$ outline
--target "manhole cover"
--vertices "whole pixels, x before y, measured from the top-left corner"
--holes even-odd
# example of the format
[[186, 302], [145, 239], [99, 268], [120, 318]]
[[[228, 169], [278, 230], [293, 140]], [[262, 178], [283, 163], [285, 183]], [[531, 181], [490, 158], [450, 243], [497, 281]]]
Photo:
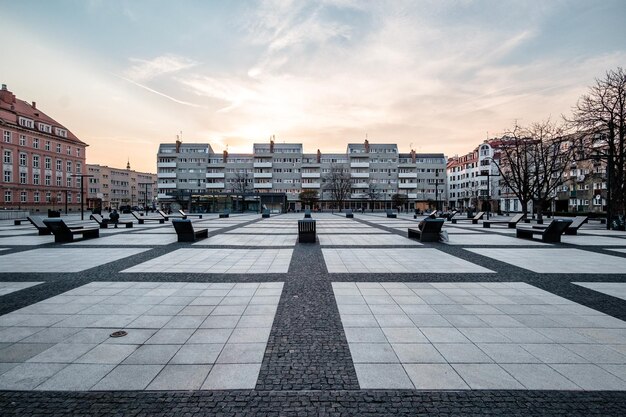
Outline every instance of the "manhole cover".
[[127, 332], [125, 331], [117, 331], [110, 334], [111, 335], [109, 336], [114, 338], [123, 337], [127, 335]]

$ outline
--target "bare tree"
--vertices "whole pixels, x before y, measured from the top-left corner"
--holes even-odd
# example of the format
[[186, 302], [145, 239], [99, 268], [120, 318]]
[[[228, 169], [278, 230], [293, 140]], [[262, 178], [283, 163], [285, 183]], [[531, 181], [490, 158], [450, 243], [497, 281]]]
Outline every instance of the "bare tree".
[[532, 140], [528, 137], [522, 128], [516, 125], [511, 131], [506, 132], [502, 139], [499, 149], [500, 153], [500, 162], [495, 164], [501, 176], [501, 181], [517, 198], [521, 204], [523, 214], [527, 215], [528, 204], [532, 199], [533, 194], [532, 185], [532, 174], [533, 168], [532, 153]]
[[381, 195], [381, 193], [377, 183], [374, 183], [371, 178], [368, 178], [367, 183], [368, 183], [368, 187], [365, 193], [367, 193], [366, 194], [368, 198], [371, 211], [373, 212], [374, 207], [373, 204], [374, 201], [379, 199]]
[[239, 194], [243, 195], [251, 191], [251, 179], [249, 174], [245, 169], [243, 172], [241, 171], [236, 172], [232, 184], [231, 188], [231, 192], [235, 194]]
[[557, 188], [562, 185], [564, 174], [572, 161], [573, 152], [575, 148], [571, 145], [572, 136], [566, 134], [564, 127], [548, 120], [544, 122], [532, 124], [527, 131], [527, 135], [530, 139], [531, 143], [533, 174], [531, 178], [531, 186], [534, 205], [537, 211], [539, 220], [541, 223], [543, 210], [548, 207], [550, 201], [555, 197]]
[[595, 84], [589, 88], [588, 94], [581, 96], [573, 110], [573, 117], [568, 122], [593, 139], [585, 141], [587, 158], [592, 151], [599, 157], [607, 160], [607, 213], [610, 224], [613, 213], [624, 214], [626, 207], [626, 72], [621, 66], [614, 70], [607, 71], [604, 78], [595, 80]]
[[340, 210], [343, 206], [344, 202], [350, 193], [352, 185], [350, 175], [344, 168], [342, 165], [336, 164], [331, 164], [330, 172], [323, 176], [323, 189], [329, 192], [333, 201], [338, 205]]
[[312, 208], [316, 205], [319, 200], [318, 192], [314, 190], [303, 190], [303, 191], [299, 193], [299, 198], [302, 203], [305, 207], [308, 206]]

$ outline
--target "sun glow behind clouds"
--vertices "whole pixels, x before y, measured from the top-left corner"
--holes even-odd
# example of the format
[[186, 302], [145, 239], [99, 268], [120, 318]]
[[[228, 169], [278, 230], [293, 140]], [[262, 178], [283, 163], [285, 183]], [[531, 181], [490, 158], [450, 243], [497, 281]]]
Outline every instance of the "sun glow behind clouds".
[[[0, 32], [14, 46], [0, 63], [1, 79], [21, 98], [39, 101], [41, 109], [60, 120], [90, 145], [87, 162], [123, 166], [129, 152], [134, 168], [153, 171], [158, 143], [172, 141], [181, 129], [186, 142], [210, 142], [216, 151], [250, 152], [252, 142], [265, 141], [274, 133], [279, 141], [303, 142], [306, 151], [344, 151], [347, 141], [361, 141], [367, 134], [374, 141], [398, 143], [402, 151], [408, 151], [410, 142], [421, 152], [465, 153], [489, 134], [501, 132], [518, 119], [529, 122], [566, 113], [591, 82], [605, 70], [626, 62], [624, 49], [605, 42], [591, 49], [552, 40], [577, 31], [576, 27], [560, 27], [558, 22], [625, 14], [618, 2], [595, 7], [580, 1], [542, 5], [478, 2], [415, 1], [361, 2], [327, 0], [322, 2], [277, 1], [221, 6], [186, 3], [177, 8], [165, 2], [156, 7], [152, 2], [95, 2], [79, 16], [86, 22], [82, 28], [64, 25], [65, 35], [45, 37], [46, 23], [31, 26], [25, 16], [17, 15]], [[29, 42], [52, 52], [45, 54], [51, 70], [39, 72], [41, 58], [19, 52]], [[588, 36], [615, 37], [610, 28], [587, 22], [599, 32]], [[108, 36], [124, 40], [116, 43], [98, 36], [99, 25], [107, 28]], [[77, 104], [70, 109], [58, 108], [62, 95]], [[35, 89], [31, 80], [50, 77], [53, 89], [42, 82]], [[126, 149], [122, 155], [110, 151], [112, 142]], [[72, 19], [61, 10], [56, 17], [60, 21]], [[80, 46], [69, 47], [72, 39], [80, 37]]]

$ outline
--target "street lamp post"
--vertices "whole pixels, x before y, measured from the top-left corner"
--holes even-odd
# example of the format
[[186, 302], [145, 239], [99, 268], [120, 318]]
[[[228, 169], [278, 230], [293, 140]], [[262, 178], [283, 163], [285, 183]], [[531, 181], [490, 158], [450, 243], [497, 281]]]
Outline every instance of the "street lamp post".
[[[87, 174], [73, 174], [72, 177], [81, 178], [81, 188], [80, 192], [81, 200], [81, 220], [84, 220], [84, 178], [92, 177], [95, 175]], [[66, 199], [66, 204], [67, 202], [67, 197]]]
[[138, 183], [139, 186], [143, 185], [145, 186], [144, 205], [144, 209], [147, 214], [148, 208], [148, 186], [154, 184], [154, 182], [146, 182], [144, 183]]
[[481, 168], [481, 172], [479, 176], [486, 176], [487, 178], [487, 196], [488, 202], [487, 213], [487, 218], [488, 220], [490, 216], [491, 206], [491, 191], [490, 189], [491, 177], [496, 176], [498, 176], [491, 173], [491, 162], [494, 160], [490, 157], [488, 157], [484, 158], [485, 161], [489, 160], [489, 164], [487, 170], [482, 170]]

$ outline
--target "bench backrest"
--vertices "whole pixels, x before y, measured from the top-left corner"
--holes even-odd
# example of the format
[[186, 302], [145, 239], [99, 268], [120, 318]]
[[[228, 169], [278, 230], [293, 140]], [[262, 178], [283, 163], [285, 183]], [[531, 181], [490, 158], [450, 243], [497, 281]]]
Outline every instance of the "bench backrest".
[[570, 226], [568, 227], [571, 229], [577, 229], [581, 227], [583, 223], [585, 223], [586, 222], [588, 217], [586, 216], [575, 216]]
[[390, 209], [387, 209], [386, 212], [386, 214], [394, 214], [394, 211]]
[[568, 228], [571, 223], [572, 225], [572, 220], [566, 219], [554, 219], [548, 226], [545, 230], [545, 232], [543, 233], [550, 234], [556, 234], [560, 235], [564, 233], [564, 231]]
[[437, 212], [435, 211], [431, 212], [427, 217], [429, 219], [436, 219], [437, 217]]
[[[161, 210], [157, 210], [157, 211], [160, 215], [164, 217], [168, 217], [168, 215]], [[147, 215], [147, 212], [146, 213]]]
[[90, 218], [94, 220], [98, 223], [100, 224], [102, 223], [104, 219], [103, 218], [100, 214], [94, 214], [90, 215]]
[[309, 215], [311, 214], [311, 210], [310, 209], [306, 209], [305, 208], [304, 213]]
[[517, 223], [521, 221], [524, 217], [524, 214], [522, 213], [520, 213], [511, 218], [509, 222], [513, 223]]
[[193, 233], [194, 231], [191, 220], [187, 219], [173, 219], [172, 222], [173, 225], [177, 234], [186, 234]]
[[298, 231], [301, 232], [315, 232], [316, 230], [316, 220], [305, 219], [303, 220], [298, 220]]
[[43, 222], [55, 235], [60, 234], [71, 234], [71, 230], [69, 228], [62, 219], [53, 218], [51, 219], [44, 219]]
[[263, 214], [269, 215], [270, 214], [270, 210], [268, 209], [264, 209], [263, 212]]
[[344, 213], [349, 214], [353, 214], [353, 211], [350, 209], [348, 209], [344, 211], [346, 212]]
[[178, 210], [178, 211], [182, 216], [186, 216], [187, 214], [181, 209]]
[[438, 219], [426, 218], [424, 221], [424, 225], [422, 231], [422, 233], [437, 233], [441, 232], [442, 227], [445, 221], [445, 219]]
[[42, 221], [44, 220], [40, 217], [34, 216], [28, 216], [27, 218], [33, 225], [39, 229], [46, 229], [49, 227]]
[[484, 217], [485, 212], [480, 212], [475, 215], [477, 216], [474, 216], [473, 220], [478, 220], [482, 219], [483, 215]]
[[142, 216], [136, 211], [131, 211], [131, 213], [135, 218], [140, 219], [141, 219]]

